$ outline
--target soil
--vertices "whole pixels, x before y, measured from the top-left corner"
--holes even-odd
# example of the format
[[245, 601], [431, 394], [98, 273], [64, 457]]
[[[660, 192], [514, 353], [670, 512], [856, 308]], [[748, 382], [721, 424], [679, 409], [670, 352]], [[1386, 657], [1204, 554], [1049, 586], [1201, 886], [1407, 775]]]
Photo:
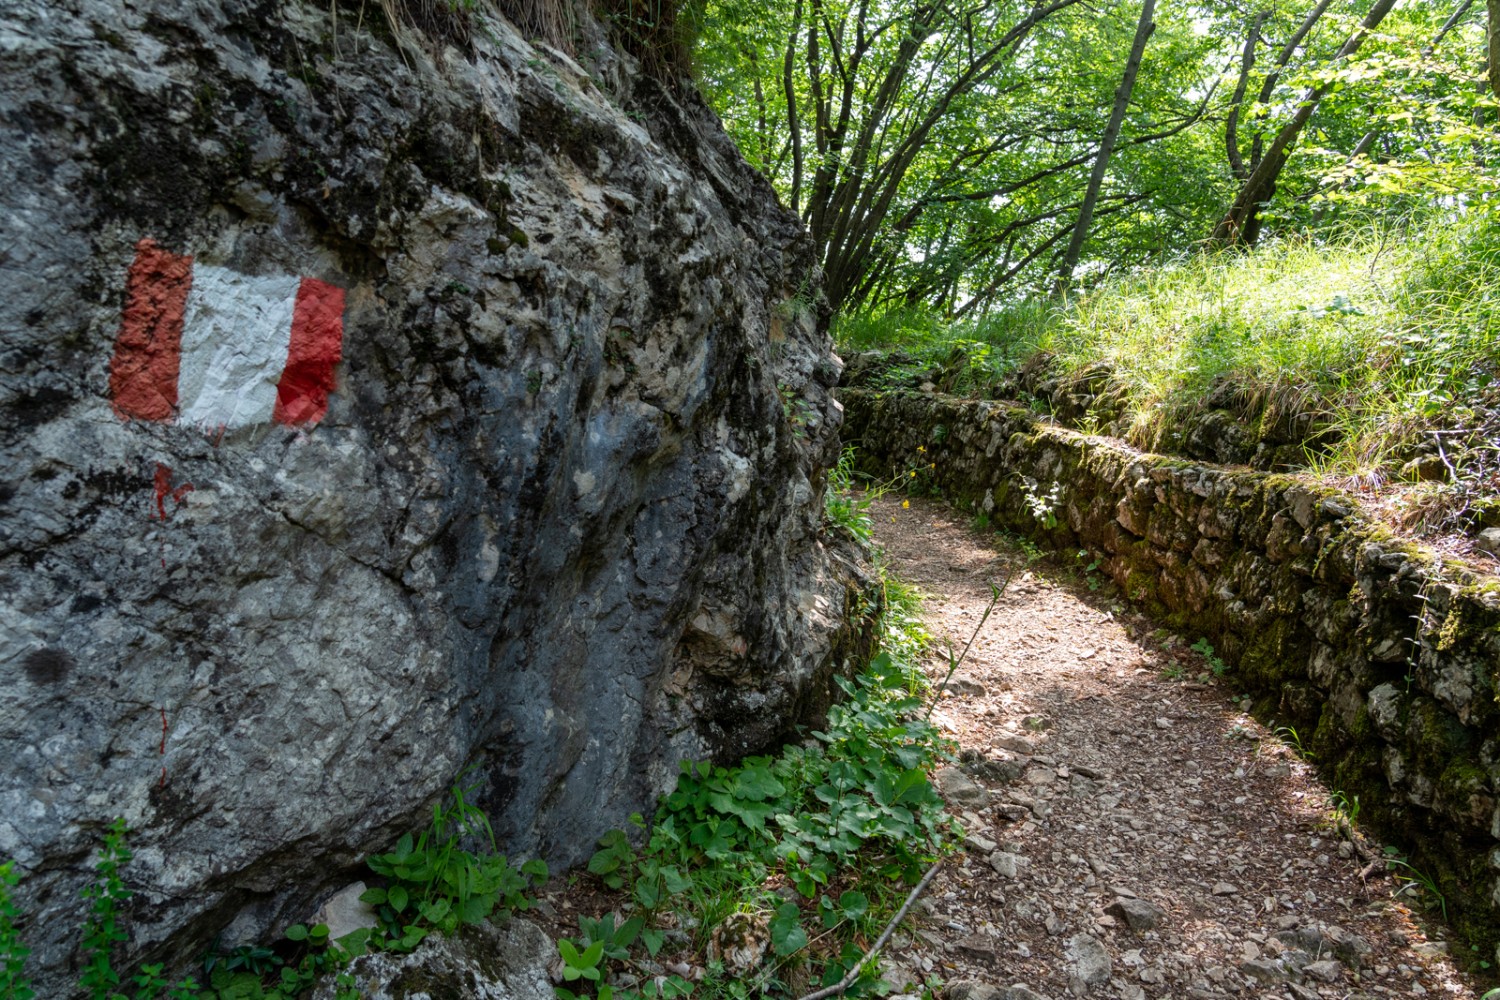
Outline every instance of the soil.
[[[883, 497], [873, 502], [876, 535], [893, 573], [926, 592], [924, 617], [941, 646], [973, 644], [933, 715], [962, 748], [961, 765], [939, 774], [939, 784], [968, 829], [967, 851], [947, 863], [919, 905], [921, 916], [887, 953], [887, 979], [917, 987], [939, 977], [949, 997], [990, 1000], [1093, 996], [1119, 998], [1364, 998], [1420, 996], [1479, 998], [1486, 987], [1454, 968], [1441, 925], [1423, 910], [1441, 902], [1388, 870], [1382, 850], [1339, 818], [1337, 793], [1320, 784], [1289, 730], [1274, 733], [1243, 712], [1230, 675], [1215, 680], [1209, 657], [1125, 608], [1111, 585], [1081, 563], [1036, 558], [996, 537], [970, 533], [959, 514], [935, 501]], [[1010, 580], [991, 616], [975, 634], [994, 585]], [[935, 683], [947, 671], [946, 657], [930, 664]]]

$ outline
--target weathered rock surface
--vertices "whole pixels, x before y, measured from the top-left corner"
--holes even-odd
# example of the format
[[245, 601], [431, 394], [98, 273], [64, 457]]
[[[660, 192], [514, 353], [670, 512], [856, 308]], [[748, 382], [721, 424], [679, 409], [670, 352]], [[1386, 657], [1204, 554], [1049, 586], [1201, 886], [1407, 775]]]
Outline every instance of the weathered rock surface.
[[[1207, 640], [1239, 690], [1251, 692], [1256, 715], [1297, 732], [1333, 788], [1363, 804], [1359, 820], [1411, 853], [1410, 862], [1433, 877], [1461, 931], [1487, 956], [1500, 942], [1500, 673], [1500, 583], [1475, 567], [1451, 563], [1366, 523], [1347, 495], [1292, 477], [1208, 466], [1134, 451], [1117, 443], [1048, 425], [1022, 407], [918, 392], [883, 390], [868, 382], [839, 390], [848, 412], [847, 436], [860, 441], [866, 470], [883, 477], [919, 468], [924, 482], [994, 523], [1068, 553], [1087, 552], [1118, 590], [1158, 620]], [[1164, 715], [1154, 725], [1164, 735], [1178, 730]], [[1055, 526], [1035, 511], [1050, 506]]]
[[[81, 920], [80, 891], [101, 825], [119, 814], [133, 828], [129, 961], [195, 947], [228, 922], [252, 935], [309, 917], [320, 897], [349, 882], [360, 859], [414, 826], [466, 765], [508, 853], [568, 862], [672, 782], [681, 758], [732, 757], [768, 747], [825, 707], [859, 570], [819, 535], [821, 471], [836, 454], [836, 366], [817, 318], [811, 245], [701, 105], [635, 76], [595, 38], [580, 41], [580, 60], [529, 44], [487, 7], [462, 43], [387, 22], [379, 5], [155, 0], [123, 7], [91, 0], [15, 0], [0, 11], [0, 214], [6, 236], [0, 255], [0, 652], [5, 696], [0, 706], [0, 856], [17, 858], [42, 992], [62, 975]], [[277, 336], [294, 362], [309, 287], [341, 330], [341, 361], [326, 410], [287, 408], [288, 391], [318, 390], [318, 380], [254, 339]], [[225, 419], [191, 417], [189, 392], [231, 408]], [[144, 402], [121, 387], [137, 376], [157, 379]]]
[[[405, 1000], [420, 997], [448, 1000], [555, 1000], [548, 969], [557, 947], [540, 927], [519, 918], [500, 926], [489, 924], [467, 927], [456, 937], [430, 936], [410, 954], [378, 953], [357, 958], [347, 970], [364, 1000]], [[336, 1000], [332, 981], [320, 985], [312, 1000]]]

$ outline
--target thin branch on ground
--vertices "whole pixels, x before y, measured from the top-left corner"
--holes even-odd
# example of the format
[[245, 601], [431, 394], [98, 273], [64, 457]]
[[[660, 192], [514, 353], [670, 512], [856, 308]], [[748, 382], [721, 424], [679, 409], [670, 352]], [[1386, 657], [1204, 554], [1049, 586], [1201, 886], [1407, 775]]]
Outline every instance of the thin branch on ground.
[[915, 887], [877, 940], [851, 968], [839, 982], [810, 994], [803, 996], [798, 1000], [824, 1000], [829, 997], [839, 995], [846, 991], [860, 975], [863, 968], [877, 956], [914, 903], [938, 871], [943, 861], [941, 858], [932, 864]]

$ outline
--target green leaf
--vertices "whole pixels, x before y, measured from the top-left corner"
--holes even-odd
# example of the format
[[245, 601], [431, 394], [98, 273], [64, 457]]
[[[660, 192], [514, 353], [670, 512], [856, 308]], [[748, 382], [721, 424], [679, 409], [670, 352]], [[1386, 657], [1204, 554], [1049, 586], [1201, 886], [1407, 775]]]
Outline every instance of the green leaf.
[[808, 937], [800, 922], [800, 911], [795, 903], [784, 903], [778, 909], [776, 915], [770, 922], [770, 929], [773, 949], [776, 955], [781, 956], [789, 955], [808, 945]]
[[349, 957], [358, 957], [366, 953], [372, 932], [371, 928], [366, 927], [357, 929], [337, 939], [336, 944], [347, 953]]
[[762, 765], [743, 768], [735, 779], [733, 789], [735, 797], [759, 802], [786, 794], [786, 787], [772, 775], [769, 769]]
[[285, 930], [285, 938], [294, 942], [300, 942], [306, 940], [309, 934], [308, 929], [305, 925], [299, 923], [292, 925]]
[[862, 916], [868, 911], [869, 905], [868, 897], [863, 893], [856, 890], [849, 890], [840, 895], [839, 906], [845, 917], [852, 920]]
[[387, 899], [392, 908], [398, 913], [403, 912], [408, 904], [408, 893], [406, 889], [400, 885], [396, 885], [389, 888], [387, 892]]
[[645, 921], [643, 917], [637, 915], [622, 923], [613, 935], [614, 944], [628, 948], [636, 939], [644, 927]]

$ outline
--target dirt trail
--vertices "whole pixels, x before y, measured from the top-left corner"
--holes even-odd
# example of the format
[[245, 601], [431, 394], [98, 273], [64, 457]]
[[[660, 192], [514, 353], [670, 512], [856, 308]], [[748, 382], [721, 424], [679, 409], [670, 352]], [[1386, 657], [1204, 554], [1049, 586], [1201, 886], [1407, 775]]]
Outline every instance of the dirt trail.
[[[1074, 572], [969, 532], [961, 515], [936, 502], [882, 498], [873, 506], [877, 538], [896, 573], [929, 595], [924, 613], [934, 637], [963, 649], [989, 598], [989, 582], [1015, 576], [934, 715], [962, 747], [964, 764], [939, 776], [948, 799], [966, 818], [968, 853], [948, 864], [927, 895], [919, 928], [887, 956], [893, 983], [941, 976], [955, 1000], [1056, 1000], [1079, 995], [1121, 998], [1361, 998], [1431, 996], [1477, 998], [1484, 990], [1452, 967], [1436, 924], [1425, 934], [1412, 917], [1419, 900], [1394, 895], [1402, 886], [1335, 831], [1328, 792], [1295, 753], [1232, 701], [1233, 683], [1201, 683], [1205, 659], [1123, 606], [1107, 583], [1092, 592], [1082, 563]], [[1360, 845], [1372, 859], [1379, 845]]]

